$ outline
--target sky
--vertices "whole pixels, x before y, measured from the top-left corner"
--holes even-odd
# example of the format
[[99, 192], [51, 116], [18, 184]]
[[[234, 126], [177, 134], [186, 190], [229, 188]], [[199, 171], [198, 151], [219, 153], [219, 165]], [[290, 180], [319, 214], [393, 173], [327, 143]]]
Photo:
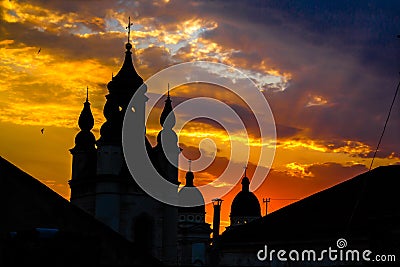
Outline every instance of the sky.
[[[260, 130], [254, 118], [254, 111], [239, 98], [223, 88], [208, 84], [189, 84], [172, 88], [171, 93], [174, 106], [193, 98], [208, 97], [227, 103], [239, 116], [247, 129], [250, 154], [248, 162], [234, 161], [230, 153], [233, 142], [242, 142], [238, 136], [228, 134], [224, 126], [214, 121], [198, 118], [187, 122], [179, 132], [179, 144], [186, 159], [211, 158], [211, 165], [195, 173], [195, 185], [204, 185], [215, 180], [231, 161], [240, 171], [231, 175], [242, 177], [244, 164], [248, 166], [247, 175], [251, 178], [256, 168], [267, 168], [269, 172], [261, 186], [254, 191], [265, 213], [263, 198], [270, 198], [268, 213], [355, 176], [368, 170], [391, 104], [399, 78], [400, 35], [400, 3], [396, 1], [311, 1], [307, 0], [289, 1], [221, 1], [217, 0], [199, 1], [93, 1], [28, 1], [2, 0], [0, 6], [0, 155], [30, 174], [67, 199], [70, 193], [68, 183], [71, 176], [72, 157], [69, 151], [74, 145], [74, 138], [79, 130], [77, 121], [89, 87], [89, 98], [95, 120], [94, 135], [99, 139], [99, 129], [104, 120], [102, 112], [107, 92], [107, 84], [122, 66], [127, 38], [126, 27], [129, 15], [132, 20], [131, 37], [134, 65], [140, 76], [145, 80], [162, 70], [180, 63], [200, 60], [226, 64], [237, 69], [252, 80], [268, 103], [276, 125], [275, 155], [271, 166], [258, 165], [259, 147]], [[400, 164], [400, 104], [397, 98], [384, 136], [372, 167], [394, 164]], [[231, 200], [240, 190], [239, 183], [223, 199], [221, 221], [222, 227], [228, 226]], [[161, 128], [158, 122], [159, 107], [155, 109], [146, 126], [149, 140], [155, 145], [155, 137]], [[183, 184], [187, 160], [181, 160], [180, 180]], [[179, 113], [178, 120], [195, 115], [193, 110]], [[206, 221], [212, 223], [212, 206], [207, 205]], [[241, 125], [225, 120], [234, 131]], [[229, 77], [228, 73], [215, 70], [218, 75]]]

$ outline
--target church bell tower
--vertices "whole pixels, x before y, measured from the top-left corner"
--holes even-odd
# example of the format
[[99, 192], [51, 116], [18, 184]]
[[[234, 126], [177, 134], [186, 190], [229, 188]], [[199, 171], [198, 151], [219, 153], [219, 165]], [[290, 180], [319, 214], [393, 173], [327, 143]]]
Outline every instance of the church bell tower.
[[[128, 169], [123, 152], [122, 141], [122, 129], [125, 112], [133, 112], [133, 118], [129, 122], [135, 130], [133, 136], [144, 137], [147, 152], [154, 166], [161, 176], [178, 187], [178, 157], [180, 150], [177, 144], [177, 137], [173, 129], [175, 122], [170, 96], [168, 95], [160, 120], [163, 129], [157, 139], [157, 145], [153, 148], [145, 135], [145, 113], [146, 103], [148, 99], [146, 95], [147, 88], [142, 79], [136, 71], [132, 61], [132, 45], [129, 40], [131, 23], [129, 18], [128, 31], [128, 41], [125, 45], [126, 50], [123, 64], [119, 71], [107, 85], [108, 92], [103, 111], [105, 120], [100, 129], [100, 136], [97, 142], [91, 131], [94, 125], [94, 121], [87, 98], [79, 120], [79, 126], [81, 130], [76, 136], [74, 148], [70, 150], [73, 157], [72, 178], [69, 182], [71, 189], [71, 202], [85, 210], [123, 236], [127, 239], [138, 244], [138, 248], [152, 255], [167, 265], [177, 265], [177, 231], [178, 211], [177, 207], [165, 204], [155, 199], [142, 190], [134, 180]], [[132, 98], [133, 108], [128, 110], [128, 105]]]

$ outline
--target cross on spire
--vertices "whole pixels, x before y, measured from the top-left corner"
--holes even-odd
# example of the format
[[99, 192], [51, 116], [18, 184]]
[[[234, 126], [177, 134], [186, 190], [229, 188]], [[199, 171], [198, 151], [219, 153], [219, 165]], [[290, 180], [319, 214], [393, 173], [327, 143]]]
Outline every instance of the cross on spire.
[[130, 29], [133, 24], [133, 23], [130, 22], [130, 15], [128, 18], [128, 26], [126, 26], [126, 29], [128, 29], [128, 43], [130, 43]]
[[87, 87], [87, 91], [86, 89], [87, 93], [86, 91], [87, 95], [86, 98], [86, 102], [88, 102], [88, 85]]
[[243, 167], [244, 169], [244, 177], [247, 177], [247, 168], [249, 167], [245, 166]]
[[169, 82], [168, 85], [168, 91], [167, 96], [169, 99], [170, 95], [170, 91]]

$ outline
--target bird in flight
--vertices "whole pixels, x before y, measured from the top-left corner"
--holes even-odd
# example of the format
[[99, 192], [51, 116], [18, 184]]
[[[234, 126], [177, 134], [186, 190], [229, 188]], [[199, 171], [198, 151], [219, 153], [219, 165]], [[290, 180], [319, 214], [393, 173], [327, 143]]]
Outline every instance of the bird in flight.
[[44, 128], [42, 128], [41, 131], [42, 135], [44, 132]]
[[41, 51], [41, 48], [40, 47], [37, 53], [38, 55]]

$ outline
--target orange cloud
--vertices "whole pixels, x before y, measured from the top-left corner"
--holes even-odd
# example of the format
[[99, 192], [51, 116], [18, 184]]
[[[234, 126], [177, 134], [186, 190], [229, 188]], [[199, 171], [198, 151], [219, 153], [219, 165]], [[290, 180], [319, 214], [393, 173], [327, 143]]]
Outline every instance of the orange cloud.
[[319, 106], [325, 105], [329, 102], [326, 99], [321, 96], [312, 96], [308, 103], [307, 102], [306, 107]]
[[51, 51], [42, 50], [39, 54], [37, 47], [13, 47], [13, 40], [4, 40], [0, 45], [0, 56], [2, 60], [0, 64], [0, 121], [7, 121], [19, 124], [30, 125], [51, 125], [63, 127], [76, 127], [78, 117], [84, 101], [86, 86], [90, 87], [90, 96], [96, 95], [90, 100], [95, 100], [97, 106], [92, 110], [97, 120], [102, 120], [102, 106], [105, 98], [96, 96], [105, 93], [105, 89], [98, 86], [105, 83], [111, 70], [108, 66], [101, 65], [97, 60], [91, 59], [80, 61], [65, 61], [58, 55], [51, 54]]

